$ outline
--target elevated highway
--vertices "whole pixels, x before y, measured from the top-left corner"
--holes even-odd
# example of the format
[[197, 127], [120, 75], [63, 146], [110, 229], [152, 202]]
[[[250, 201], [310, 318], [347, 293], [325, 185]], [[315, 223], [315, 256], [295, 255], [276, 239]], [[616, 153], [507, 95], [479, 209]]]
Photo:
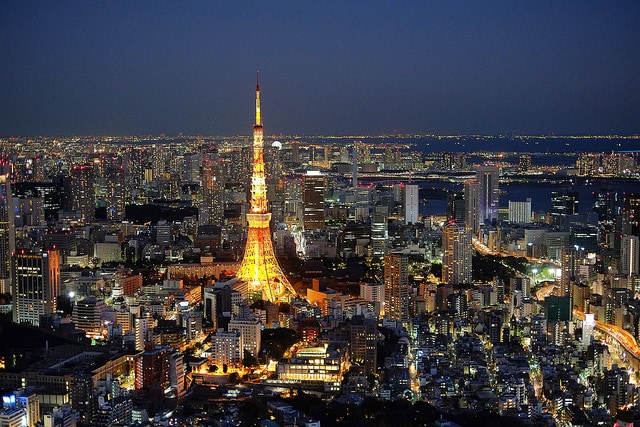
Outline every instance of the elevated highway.
[[[626, 360], [631, 366], [636, 371], [640, 370], [640, 348], [636, 340], [631, 333], [614, 325], [595, 320], [595, 328], [608, 336], [617, 342], [621, 348], [625, 350]], [[585, 319], [585, 314], [578, 310], [574, 309], [573, 313], [576, 318], [583, 320]]]

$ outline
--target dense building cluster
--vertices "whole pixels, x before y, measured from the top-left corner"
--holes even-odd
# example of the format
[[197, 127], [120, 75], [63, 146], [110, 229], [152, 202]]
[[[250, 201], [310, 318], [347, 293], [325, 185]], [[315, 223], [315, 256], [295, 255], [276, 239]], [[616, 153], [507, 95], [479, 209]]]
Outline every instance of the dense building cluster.
[[[0, 425], [57, 426], [239, 422], [234, 408], [250, 395], [266, 399], [275, 419], [284, 424], [292, 417], [316, 425], [304, 408], [294, 408], [283, 400], [294, 390], [313, 391], [342, 403], [360, 405], [364, 399], [423, 401], [445, 418], [483, 410], [533, 425], [600, 425], [629, 419], [637, 408], [640, 323], [640, 202], [637, 164], [631, 155], [580, 154], [576, 163], [552, 167], [536, 163], [532, 154], [507, 157], [456, 152], [431, 153], [410, 145], [370, 143], [365, 138], [342, 144], [294, 139], [263, 145], [258, 95], [253, 144], [245, 138], [156, 139], [142, 142], [113, 139], [47, 140], [1, 140], [0, 175], [0, 312], [18, 328], [0, 353], [0, 387], [4, 392]], [[544, 204], [533, 194], [513, 199], [507, 190], [521, 184], [549, 187]], [[224, 402], [224, 413], [206, 415], [209, 398]], [[581, 187], [599, 180], [586, 201]], [[440, 202], [442, 212], [428, 212], [428, 204]], [[202, 409], [198, 416], [185, 410], [185, 404]]]

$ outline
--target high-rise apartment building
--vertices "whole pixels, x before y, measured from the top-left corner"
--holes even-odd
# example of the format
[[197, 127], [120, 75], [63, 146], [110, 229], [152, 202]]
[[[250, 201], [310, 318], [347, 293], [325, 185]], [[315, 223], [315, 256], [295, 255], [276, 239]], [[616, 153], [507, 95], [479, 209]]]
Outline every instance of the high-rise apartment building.
[[464, 223], [449, 221], [443, 226], [442, 245], [443, 256], [442, 267], [442, 282], [450, 284], [463, 284], [472, 282], [472, 235], [471, 228]]
[[135, 334], [136, 350], [141, 350], [145, 349], [145, 345], [149, 340], [149, 332], [154, 328], [153, 322], [153, 318], [145, 316], [135, 318]]
[[222, 224], [223, 218], [223, 184], [220, 178], [219, 158], [217, 150], [212, 150], [205, 154], [201, 167], [201, 181], [202, 201], [199, 208], [199, 221], [201, 225], [212, 224]]
[[480, 183], [476, 181], [466, 181], [464, 184], [464, 192], [465, 214], [464, 220], [471, 230], [473, 234], [477, 233], [482, 222], [480, 218], [481, 214], [480, 209]]
[[152, 391], [155, 395], [163, 396], [166, 388], [170, 386], [171, 347], [167, 346], [155, 346], [149, 343], [143, 352], [135, 356], [135, 388], [138, 390], [142, 389]]
[[56, 313], [57, 305], [56, 299], [60, 292], [60, 261], [59, 252], [55, 250], [43, 252], [36, 252], [24, 251], [16, 252], [12, 258], [12, 272], [13, 282], [12, 286], [13, 306], [13, 318], [15, 322], [20, 323], [25, 322], [34, 325], [40, 325], [40, 316]]
[[[123, 157], [123, 163], [125, 175], [125, 200], [128, 201], [134, 200], [139, 196], [141, 196], [140, 191], [144, 178], [144, 174], [145, 168], [148, 164], [149, 155], [152, 154], [150, 150], [145, 147], [129, 147]], [[175, 158], [179, 156], [174, 156]]]
[[406, 324], [409, 320], [409, 293], [408, 270], [408, 259], [406, 255], [396, 253], [392, 253], [384, 256], [384, 274], [385, 314], [391, 320]]
[[76, 165], [71, 168], [69, 179], [66, 181], [65, 190], [65, 196], [67, 199], [67, 208], [72, 211], [80, 212], [83, 222], [90, 222], [94, 220], [95, 214], [94, 171], [92, 167], [87, 165]]
[[0, 175], [0, 292], [10, 292], [11, 256], [15, 249], [15, 237], [13, 198], [11, 188], [10, 180], [8, 175]]
[[106, 171], [106, 209], [107, 219], [114, 221], [122, 221], [125, 217], [125, 179], [124, 168], [121, 166], [116, 164], [108, 167]]

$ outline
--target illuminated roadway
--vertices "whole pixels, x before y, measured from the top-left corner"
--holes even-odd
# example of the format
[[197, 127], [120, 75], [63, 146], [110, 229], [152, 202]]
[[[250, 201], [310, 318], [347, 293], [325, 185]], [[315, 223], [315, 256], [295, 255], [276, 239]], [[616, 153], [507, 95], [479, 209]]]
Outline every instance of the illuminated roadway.
[[[613, 325], [595, 320], [595, 327], [599, 330], [617, 341], [628, 353], [632, 358], [630, 361], [636, 371], [640, 367], [640, 348], [638, 345], [636, 340], [631, 333], [614, 325]], [[575, 317], [584, 320], [585, 318], [585, 313], [575, 309], [573, 311]]]

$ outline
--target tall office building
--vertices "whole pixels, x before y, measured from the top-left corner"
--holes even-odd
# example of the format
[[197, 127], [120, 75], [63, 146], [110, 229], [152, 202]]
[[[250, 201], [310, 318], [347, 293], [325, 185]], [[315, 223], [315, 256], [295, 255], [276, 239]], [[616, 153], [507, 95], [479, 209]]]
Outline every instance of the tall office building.
[[480, 222], [481, 224], [494, 221], [498, 218], [499, 194], [499, 168], [493, 165], [483, 165], [478, 167], [476, 174], [476, 181], [480, 184], [479, 191], [479, 200]]
[[0, 175], [0, 292], [9, 292], [11, 280], [11, 256], [15, 249], [15, 237], [13, 198], [11, 188], [10, 180], [8, 175]]
[[563, 225], [564, 221], [562, 220], [567, 216], [574, 215], [579, 212], [579, 192], [551, 191], [551, 222], [555, 225]]
[[447, 197], [446, 216], [447, 220], [461, 221], [465, 221], [466, 219], [465, 200], [464, 193], [458, 192], [447, 192]]
[[574, 246], [563, 246], [561, 249], [561, 255], [560, 259], [561, 263], [561, 285], [560, 296], [569, 296], [571, 292], [571, 284], [574, 283], [579, 282], [578, 275], [579, 277], [579, 267], [583, 262], [587, 254], [585, 249]]
[[256, 121], [254, 126], [253, 157], [253, 174], [252, 178], [250, 210], [246, 215], [249, 227], [244, 255], [236, 276], [248, 284], [248, 293], [269, 301], [275, 301], [286, 300], [295, 295], [295, 291], [280, 267], [274, 253], [270, 227], [271, 215], [269, 211], [266, 190], [263, 144], [263, 130], [260, 107], [260, 93], [259, 84], [256, 84]]
[[476, 181], [466, 181], [464, 185], [465, 218], [464, 219], [474, 235], [478, 232], [481, 223], [480, 216], [480, 184]]
[[509, 222], [513, 223], [520, 224], [530, 223], [532, 218], [531, 198], [527, 198], [527, 200], [523, 202], [515, 201], [509, 201]]
[[628, 276], [639, 275], [640, 271], [640, 236], [629, 235], [631, 236], [623, 236], [621, 244], [621, 273]]
[[419, 189], [418, 185], [412, 184], [407, 184], [405, 187], [404, 211], [405, 215], [405, 224], [417, 224], [419, 215]]
[[308, 171], [303, 180], [304, 184], [303, 197], [303, 203], [304, 209], [303, 218], [304, 230], [320, 230], [324, 228], [324, 224], [325, 214], [324, 209], [326, 181], [326, 176], [317, 171]]
[[597, 213], [600, 221], [613, 221], [621, 212], [622, 206], [622, 201], [619, 192], [599, 191], [597, 192], [593, 192], [592, 197], [593, 201], [592, 206], [592, 211]]
[[43, 252], [30, 252], [24, 251], [16, 252], [12, 258], [12, 272], [13, 282], [12, 286], [13, 306], [13, 320], [17, 323], [26, 322], [36, 326], [40, 324], [40, 316], [56, 313], [57, 305], [57, 298], [60, 292], [60, 261], [59, 252], [55, 250]]
[[385, 314], [391, 320], [406, 324], [409, 320], [409, 294], [408, 271], [408, 259], [406, 255], [393, 253], [384, 256], [384, 283], [385, 305]]
[[376, 256], [384, 256], [387, 250], [388, 234], [388, 205], [379, 204], [374, 206], [371, 219], [371, 240], [373, 255]]
[[442, 267], [442, 282], [450, 284], [463, 284], [472, 282], [472, 235], [471, 228], [464, 223], [449, 221], [443, 226], [442, 245], [443, 256]]

